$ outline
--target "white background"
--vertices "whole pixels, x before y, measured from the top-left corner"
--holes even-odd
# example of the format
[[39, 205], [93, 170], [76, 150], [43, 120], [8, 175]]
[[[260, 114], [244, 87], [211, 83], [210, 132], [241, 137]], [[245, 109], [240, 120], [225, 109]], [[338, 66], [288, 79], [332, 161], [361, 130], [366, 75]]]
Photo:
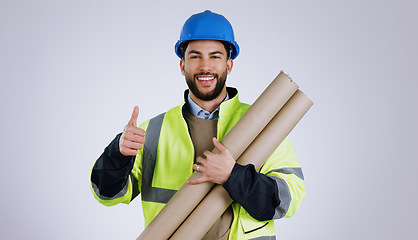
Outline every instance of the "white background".
[[418, 127], [417, 98], [418, 36], [418, 4], [414, 1], [357, 1], [252, 1], [248, 4], [241, 1], [116, 1], [0, 0], [0, 98], [1, 166], [0, 239], [135, 239], [144, 227], [140, 200], [136, 199], [132, 204], [104, 207], [94, 199], [89, 186], [90, 169], [105, 147], [129, 120], [134, 105], [140, 105], [140, 122], [180, 104], [186, 84], [179, 70], [179, 60], [174, 53], [174, 46], [184, 22], [190, 15], [208, 9], [225, 15], [232, 24], [241, 50], [226, 84], [239, 88], [241, 101], [252, 103], [281, 70], [285, 71], [316, 104], [289, 135], [305, 174], [306, 196], [298, 212], [293, 218], [276, 221], [277, 239], [416, 239], [416, 217], [418, 213], [417, 141]]

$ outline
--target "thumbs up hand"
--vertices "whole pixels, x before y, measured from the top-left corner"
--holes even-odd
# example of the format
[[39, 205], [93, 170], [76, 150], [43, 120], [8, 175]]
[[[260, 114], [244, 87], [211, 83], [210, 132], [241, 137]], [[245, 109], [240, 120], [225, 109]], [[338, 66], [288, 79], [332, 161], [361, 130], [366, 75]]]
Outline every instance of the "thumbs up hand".
[[143, 145], [145, 141], [145, 131], [142, 129], [137, 127], [137, 119], [139, 114], [139, 110], [138, 106], [134, 106], [133, 112], [131, 118], [128, 123], [125, 127], [119, 141], [119, 149], [121, 153], [125, 156], [136, 156], [138, 150], [142, 149]]

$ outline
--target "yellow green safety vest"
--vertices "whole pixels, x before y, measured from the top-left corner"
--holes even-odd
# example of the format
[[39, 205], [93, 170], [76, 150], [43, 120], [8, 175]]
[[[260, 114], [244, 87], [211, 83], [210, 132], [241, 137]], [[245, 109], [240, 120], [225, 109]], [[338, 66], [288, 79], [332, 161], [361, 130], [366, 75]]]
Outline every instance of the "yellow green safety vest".
[[[171, 110], [141, 124], [140, 127], [147, 132], [144, 148], [138, 151], [130, 177], [124, 191], [111, 199], [102, 199], [93, 192], [97, 200], [107, 206], [123, 203], [128, 204], [135, 196], [135, 192], [141, 191], [142, 205], [145, 221], [145, 227], [149, 224], [181, 186], [183, 185], [193, 172], [193, 165], [195, 160], [193, 144], [187, 126], [182, 113], [183, 104], [173, 108]], [[261, 173], [270, 175], [280, 182], [279, 189], [280, 193], [284, 192], [284, 199], [274, 218], [289, 217], [296, 212], [304, 196], [304, 183], [299, 164], [287, 137], [269, 158], [260, 170]], [[244, 208], [236, 203], [232, 204], [234, 219], [231, 226], [229, 239], [275, 239], [274, 220], [259, 221], [251, 217]], [[240, 102], [237, 93], [232, 99], [221, 103], [217, 128], [217, 139], [221, 140], [244, 114], [250, 106]]]

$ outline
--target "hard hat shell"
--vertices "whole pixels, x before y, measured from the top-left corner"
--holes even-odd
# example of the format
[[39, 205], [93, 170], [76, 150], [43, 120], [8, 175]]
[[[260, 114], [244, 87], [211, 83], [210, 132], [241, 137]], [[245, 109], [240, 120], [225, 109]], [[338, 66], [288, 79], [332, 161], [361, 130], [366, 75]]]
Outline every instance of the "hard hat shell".
[[189, 19], [187, 19], [182, 29], [180, 34], [180, 38], [175, 45], [175, 51], [178, 57], [182, 58], [183, 53], [182, 52], [181, 44], [187, 41], [196, 40], [215, 40], [224, 41], [229, 43], [231, 47], [231, 51], [230, 58], [234, 59], [238, 56], [239, 52], [239, 47], [236, 41], [235, 41], [233, 29], [231, 25], [227, 19], [223, 16], [219, 14], [211, 12], [210, 10], [206, 10], [206, 11], [192, 15]]

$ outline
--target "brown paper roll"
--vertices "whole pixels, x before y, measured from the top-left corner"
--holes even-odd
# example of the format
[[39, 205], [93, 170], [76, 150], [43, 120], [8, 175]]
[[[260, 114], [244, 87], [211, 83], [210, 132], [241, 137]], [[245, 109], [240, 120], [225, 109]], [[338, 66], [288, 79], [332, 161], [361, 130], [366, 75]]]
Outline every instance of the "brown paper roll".
[[[246, 165], [250, 163], [254, 164], [258, 171], [264, 163], [309, 109], [313, 103], [304, 93], [298, 90], [257, 137], [239, 158], [236, 162], [242, 165]], [[216, 185], [183, 223], [170, 239], [173, 240], [189, 240], [202, 239], [203, 237], [232, 202], [226, 190], [221, 185]]]
[[[272, 82], [257, 99], [254, 103], [243, 116], [221, 141], [223, 145], [229, 149], [234, 159], [238, 158], [256, 137], [297, 90], [298, 86], [285, 73], [281, 72]], [[200, 184], [194, 185], [184, 184], [176, 193], [148, 226], [144, 230], [137, 239], [162, 240], [168, 239], [211, 189], [216, 184], [209, 182], [205, 182]], [[201, 172], [194, 172], [189, 179], [195, 179], [201, 176]], [[218, 153], [216, 147], [212, 152]]]

